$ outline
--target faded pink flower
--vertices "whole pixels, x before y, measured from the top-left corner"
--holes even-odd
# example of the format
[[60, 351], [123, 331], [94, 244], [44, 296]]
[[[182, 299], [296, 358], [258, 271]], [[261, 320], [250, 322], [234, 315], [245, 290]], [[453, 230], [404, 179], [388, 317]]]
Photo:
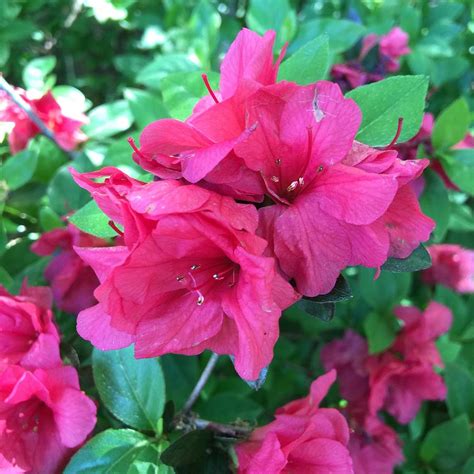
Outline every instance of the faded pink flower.
[[249, 440], [237, 445], [236, 450], [239, 462], [238, 474], [318, 473], [333, 473], [348, 474], [353, 473], [352, 461], [347, 448], [349, 437], [349, 430], [345, 419], [337, 410], [320, 408], [319, 405], [337, 376], [334, 370], [315, 380], [311, 386], [310, 394], [305, 398], [291, 402], [276, 411], [274, 421], [253, 431]]
[[19, 296], [12, 295], [0, 286], [0, 371], [10, 364], [19, 364], [28, 368], [47, 368], [56, 367], [61, 364], [59, 349], [59, 335], [53, 320], [51, 309], [51, 295], [49, 289], [45, 287], [28, 287], [24, 285]]
[[96, 303], [93, 292], [99, 283], [93, 271], [74, 251], [73, 247], [96, 247], [108, 245], [106, 241], [85, 233], [81, 231], [71, 224], [68, 224], [67, 228], [59, 228], [45, 233], [32, 245], [31, 250], [35, 253], [42, 256], [53, 255], [52, 259], [46, 268], [44, 276], [51, 285], [55, 302], [58, 308], [66, 312], [76, 314], [82, 310]]
[[271, 243], [284, 275], [296, 281], [298, 291], [309, 296], [327, 293], [333, 288], [340, 271], [349, 265], [380, 266], [391, 256], [405, 258], [423, 241], [427, 240], [435, 223], [421, 213], [416, 196], [407, 184], [421, 173], [428, 161], [401, 162], [394, 151], [378, 151], [353, 141], [361, 120], [360, 110], [352, 100], [344, 99], [338, 86], [329, 82], [321, 81], [306, 87], [288, 84], [272, 86], [258, 91], [249, 100], [249, 122], [258, 124], [254, 132], [236, 147], [236, 153], [244, 159], [248, 167], [260, 174], [265, 185], [267, 195], [275, 204], [260, 209], [261, 233]]
[[80, 390], [77, 372], [71, 367], [62, 367], [48, 370], [40, 369], [29, 371], [19, 366], [11, 365], [0, 374], [0, 465], [10, 463], [11, 469], [5, 472], [27, 472], [33, 474], [59, 474], [74, 451], [84, 442], [95, 426], [96, 420], [96, 405]]
[[399, 27], [393, 27], [387, 34], [380, 37], [379, 46], [379, 53], [386, 62], [385, 67], [390, 72], [397, 72], [400, 68], [399, 58], [412, 52], [408, 46], [409, 37], [408, 34]]
[[[254, 206], [238, 204], [232, 199], [193, 185], [184, 185], [174, 180], [158, 181], [141, 185], [132, 182], [120, 170], [106, 170], [74, 176], [78, 184], [89, 190], [103, 210], [123, 228], [125, 245], [108, 248], [76, 248], [76, 252], [94, 269], [101, 283], [94, 294], [100, 304], [79, 313], [78, 332], [100, 349], [112, 349], [135, 344], [136, 357], [153, 357], [168, 353], [195, 355], [206, 349], [222, 354], [234, 354], [236, 370], [243, 379], [255, 380], [272, 358], [274, 345], [278, 337], [278, 321], [282, 310], [298, 299], [292, 288], [276, 272], [274, 259], [262, 256], [268, 243], [255, 234], [259, 216]], [[106, 178], [102, 184], [92, 180], [101, 176]]]
[[162, 178], [183, 178], [192, 183], [199, 182], [204, 186], [240, 199], [259, 201], [263, 196], [262, 184], [258, 176], [247, 168], [241, 158], [235, 155], [234, 150], [235, 146], [247, 138], [253, 132], [253, 124], [246, 121], [246, 99], [254, 92], [264, 86], [275, 83], [279, 65], [284, 53], [284, 49], [277, 61], [273, 63], [273, 46], [276, 34], [270, 30], [262, 37], [247, 29], [243, 29], [232, 44], [221, 66], [220, 92], [214, 92], [209, 89], [211, 96], [201, 99], [196, 106], [193, 115], [183, 123], [177, 120], [165, 119], [154, 122], [145, 128], [140, 137], [140, 148], [133, 156], [136, 162], [145, 169]]
[[461, 293], [470, 293], [474, 292], [474, 250], [470, 250], [454, 244], [439, 244], [435, 245], [431, 245], [428, 250], [432, 259], [432, 266], [422, 273], [423, 280], [427, 283], [432, 284], [441, 284]]
[[[30, 106], [36, 114], [54, 134], [56, 139], [62, 148], [66, 150], [73, 150], [80, 143], [87, 139], [86, 135], [79, 128], [88, 122], [87, 116], [70, 108], [63, 110], [50, 91], [39, 97], [36, 96], [30, 92], [19, 88], [15, 88], [17, 92]], [[26, 148], [28, 142], [40, 132], [37, 126], [30, 120], [25, 112], [13, 102], [5, 92], [0, 91], [0, 121], [14, 123], [14, 127], [9, 136], [10, 151], [14, 154]]]

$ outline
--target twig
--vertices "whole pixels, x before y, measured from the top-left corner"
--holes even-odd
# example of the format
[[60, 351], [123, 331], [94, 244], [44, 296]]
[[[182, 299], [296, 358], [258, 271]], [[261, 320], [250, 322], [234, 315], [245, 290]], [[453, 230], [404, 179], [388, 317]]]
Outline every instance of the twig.
[[52, 130], [48, 128], [46, 124], [40, 119], [30, 106], [14, 89], [4, 78], [1, 74], [0, 76], [0, 89], [4, 90], [16, 105], [22, 109], [26, 113], [28, 117], [39, 129], [41, 133], [54, 143], [59, 148], [63, 151], [73, 160], [75, 156], [74, 152], [69, 151], [63, 148], [57, 140]]
[[218, 360], [219, 356], [218, 354], [213, 353], [200, 377], [197, 383], [186, 402], [183, 408], [183, 413], [188, 413], [198, 398], [205, 385], [211, 374]]
[[197, 418], [198, 419], [193, 420], [193, 423], [196, 429], [208, 429], [222, 435], [234, 437], [245, 437], [252, 431], [252, 427], [242, 426], [228, 425], [214, 422]]

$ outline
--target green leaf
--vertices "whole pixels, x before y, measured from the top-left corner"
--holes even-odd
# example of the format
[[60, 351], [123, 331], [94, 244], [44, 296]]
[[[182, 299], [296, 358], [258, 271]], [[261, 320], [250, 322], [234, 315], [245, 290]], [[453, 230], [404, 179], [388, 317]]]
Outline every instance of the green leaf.
[[470, 122], [470, 117], [469, 106], [464, 98], [459, 98], [448, 107], [442, 111], [435, 121], [432, 137], [432, 142], [435, 149], [447, 149], [461, 141], [464, 137], [468, 129]]
[[136, 89], [126, 88], [124, 91], [124, 97], [128, 102], [136, 124], [141, 130], [149, 124], [159, 119], [165, 118], [169, 116], [168, 112], [159, 97], [149, 92]]
[[398, 324], [394, 315], [385, 313], [371, 312], [365, 319], [363, 324], [365, 333], [368, 341], [369, 353], [372, 354], [381, 352], [391, 346], [396, 337]]
[[49, 207], [45, 206], [40, 209], [39, 214], [39, 221], [41, 226], [44, 231], [49, 231], [59, 227], [63, 227], [64, 224], [60, 217]]
[[185, 434], [178, 439], [165, 450], [161, 456], [161, 461], [167, 465], [177, 468], [191, 465], [202, 461], [207, 455], [207, 451], [212, 445], [214, 438], [214, 434], [208, 430], [196, 430]]
[[200, 374], [198, 361], [196, 357], [191, 357], [180, 355], [169, 354], [160, 357], [161, 366], [165, 375], [167, 399], [173, 400], [177, 409], [182, 407], [193, 389], [198, 379]]
[[65, 85], [60, 85], [53, 88], [52, 91], [53, 95], [58, 102], [65, 111], [69, 107], [73, 107], [75, 111], [85, 112], [91, 105], [91, 103], [80, 90], [71, 86]]
[[44, 91], [54, 85], [54, 81], [48, 80], [48, 76], [54, 69], [56, 65], [56, 58], [53, 56], [43, 56], [45, 57], [36, 58], [30, 61], [23, 70], [23, 74], [22, 76], [26, 89], [34, 89], [40, 91]]
[[430, 267], [432, 263], [431, 258], [424, 246], [420, 244], [412, 253], [410, 256], [404, 259], [399, 259], [391, 257], [385, 263], [382, 267], [382, 269], [391, 272], [395, 273], [408, 272], [413, 272], [422, 270], [426, 269]]
[[443, 168], [450, 179], [463, 191], [474, 197], [474, 149], [461, 149], [459, 150], [452, 150], [447, 154], [441, 155]]
[[197, 407], [197, 411], [202, 418], [223, 423], [231, 423], [239, 419], [251, 421], [256, 421], [257, 417], [262, 413], [263, 409], [258, 403], [250, 399], [234, 393], [220, 393], [211, 397], [205, 402], [201, 402]]
[[94, 379], [102, 401], [114, 416], [129, 426], [142, 430], [158, 431], [158, 422], [163, 412], [165, 400], [165, 385], [162, 371], [157, 359], [135, 359], [133, 353], [133, 347], [105, 352], [94, 350], [93, 355], [93, 369]]
[[448, 390], [446, 402], [448, 407], [449, 413], [452, 418], [464, 414], [468, 415], [472, 422], [474, 419], [474, 378], [470, 371], [463, 367], [457, 364], [448, 364], [445, 370], [445, 379]]
[[102, 139], [107, 138], [125, 130], [129, 129], [133, 122], [133, 116], [127, 101], [123, 100], [119, 100], [114, 102], [98, 106], [90, 111], [89, 116], [90, 123], [83, 127], [84, 132], [91, 138]]
[[328, 37], [323, 35], [305, 44], [286, 60], [282, 64], [279, 71], [278, 80], [285, 80], [295, 82], [302, 85], [309, 84], [325, 78], [329, 64], [329, 54]]
[[422, 460], [428, 463], [434, 468], [440, 471], [457, 468], [465, 461], [468, 455], [471, 438], [471, 430], [468, 417], [464, 414], [453, 419], [437, 425], [428, 432], [420, 448], [420, 456]]
[[151, 444], [150, 440], [144, 435], [138, 432], [127, 429], [108, 429], [93, 438], [74, 455], [65, 469], [63, 474], [105, 474], [126, 473], [131, 463], [139, 460], [159, 464], [158, 451]]
[[424, 172], [425, 186], [420, 201], [421, 207], [424, 213], [430, 217], [435, 221], [436, 226], [433, 232], [433, 240], [436, 242], [441, 242], [446, 234], [448, 228], [451, 211], [451, 206], [447, 189], [441, 177], [436, 173], [429, 169]]
[[136, 78], [136, 82], [155, 90], [159, 90], [161, 86], [161, 80], [170, 74], [180, 72], [189, 72], [198, 70], [198, 65], [191, 61], [188, 56], [181, 54], [159, 55], [141, 71]]
[[330, 321], [334, 318], [336, 309], [334, 303], [321, 303], [315, 302], [310, 298], [304, 297], [296, 303], [297, 307], [309, 315], [313, 316], [321, 320], [326, 322]]
[[399, 118], [403, 118], [403, 124], [398, 143], [406, 141], [413, 137], [419, 130], [424, 112], [425, 100], [428, 84], [428, 78], [423, 76], [395, 76], [390, 78], [352, 90], [345, 96], [355, 100], [361, 109], [363, 114], [362, 123], [356, 138], [360, 141], [371, 146], [386, 146], [391, 142], [397, 131]]
[[28, 183], [34, 174], [37, 165], [38, 155], [35, 151], [25, 150], [11, 157], [4, 163], [0, 167], [0, 181], [5, 181], [10, 190], [15, 190]]
[[117, 233], [108, 224], [110, 220], [108, 216], [100, 209], [94, 200], [90, 201], [84, 206], [73, 214], [69, 219], [69, 221], [81, 230], [89, 234], [102, 238], [109, 238], [116, 237]]
[[[202, 78], [201, 72], [182, 73], [178, 73], [169, 75], [161, 81], [161, 87], [163, 96], [164, 106], [168, 109], [171, 116], [179, 120], [183, 120], [188, 117], [191, 113], [198, 100], [208, 93]], [[218, 87], [219, 75], [214, 72], [209, 72], [208, 77], [211, 86], [214, 90]]]
[[303, 23], [299, 29], [298, 34], [294, 41], [290, 44], [289, 51], [293, 52], [308, 42], [321, 35], [327, 35], [329, 39], [329, 50], [333, 53], [341, 53], [347, 50], [356, 43], [359, 38], [364, 34], [365, 28], [362, 24], [353, 22], [348, 20], [325, 18], [312, 20]]
[[312, 301], [319, 303], [334, 303], [338, 302], [345, 301], [353, 297], [352, 291], [349, 284], [345, 278], [342, 274], [340, 274], [333, 289], [329, 293], [311, 298]]

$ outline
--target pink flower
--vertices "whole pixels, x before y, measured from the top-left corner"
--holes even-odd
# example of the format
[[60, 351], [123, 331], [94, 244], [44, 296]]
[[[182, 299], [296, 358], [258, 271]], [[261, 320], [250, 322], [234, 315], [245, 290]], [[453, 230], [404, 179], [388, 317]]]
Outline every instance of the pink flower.
[[27, 368], [47, 368], [56, 367], [62, 363], [59, 352], [59, 335], [53, 320], [53, 316], [50, 308], [51, 304], [51, 295], [49, 289], [45, 287], [28, 288], [24, 285], [19, 296], [13, 296], [0, 286], [0, 371], [9, 364], [20, 364]]
[[[101, 349], [112, 349], [134, 344], [137, 357], [153, 357], [168, 353], [195, 355], [206, 349], [222, 354], [234, 354], [236, 371], [246, 380], [256, 380], [261, 370], [272, 360], [274, 345], [278, 337], [278, 321], [282, 310], [294, 302], [297, 297], [290, 285], [278, 275], [273, 258], [262, 256], [268, 243], [254, 234], [259, 220], [255, 206], [238, 204], [231, 199], [193, 185], [184, 185], [174, 180], [158, 181], [141, 185], [129, 181], [119, 170], [107, 170], [74, 176], [78, 184], [90, 190], [93, 196], [110, 217], [123, 227], [125, 245], [108, 248], [76, 248], [76, 252], [94, 269], [101, 283], [95, 293], [99, 304], [80, 313], [78, 320], [78, 333]], [[102, 183], [94, 183], [92, 178], [110, 176]]]
[[320, 403], [335, 380], [336, 374], [334, 370], [315, 380], [311, 386], [310, 394], [305, 398], [289, 403], [276, 411], [275, 420], [269, 424], [253, 431], [249, 440], [235, 446], [239, 462], [238, 474], [319, 473], [327, 472], [345, 474], [353, 473], [352, 462], [347, 447], [349, 439], [349, 429], [343, 416], [335, 409], [318, 408]]
[[393, 27], [387, 34], [380, 37], [379, 48], [380, 54], [386, 61], [386, 67], [389, 72], [394, 72], [398, 71], [400, 67], [399, 58], [412, 52], [408, 46], [409, 37], [407, 33], [398, 27]]
[[29, 371], [19, 366], [11, 365], [0, 375], [0, 457], [12, 465], [12, 472], [27, 472], [33, 474], [60, 473], [68, 459], [73, 453], [86, 439], [95, 426], [96, 420], [96, 405], [80, 390], [77, 372], [71, 367], [62, 367], [48, 370], [40, 369]]
[[354, 474], [392, 474], [396, 465], [400, 464], [404, 459], [401, 442], [395, 430], [384, 424], [377, 417], [367, 418], [364, 427], [356, 427], [351, 433], [348, 447], [353, 461], [354, 469]]
[[261, 232], [271, 244], [284, 274], [296, 281], [298, 291], [309, 296], [327, 293], [332, 289], [341, 270], [350, 265], [381, 266], [389, 256], [406, 257], [423, 241], [427, 240], [435, 223], [421, 213], [416, 197], [407, 184], [421, 173], [428, 161], [401, 162], [394, 151], [379, 151], [353, 142], [361, 120], [360, 110], [352, 100], [344, 99], [338, 86], [322, 80], [316, 84], [303, 87], [289, 84], [277, 85], [260, 90], [249, 99], [249, 123], [257, 123], [255, 131], [243, 142], [236, 147], [236, 153], [244, 159], [248, 167], [260, 174], [265, 185], [267, 195], [276, 205], [260, 208]]
[[244, 163], [234, 152], [235, 146], [247, 138], [253, 132], [253, 124], [246, 122], [246, 100], [253, 92], [266, 85], [275, 83], [279, 65], [284, 53], [284, 49], [277, 61], [273, 64], [273, 46], [276, 34], [271, 30], [262, 37], [247, 29], [243, 29], [232, 44], [221, 66], [220, 92], [214, 92], [209, 89], [212, 96], [202, 98], [195, 107], [193, 115], [184, 123], [173, 119], [158, 120], [146, 127], [140, 137], [140, 151], [136, 150], [134, 158], [143, 168], [162, 178], [183, 178], [192, 183], [199, 182], [204, 186], [240, 199], [255, 201], [262, 200], [263, 188], [258, 176], [247, 168]]
[[[19, 88], [15, 88], [21, 98], [27, 102], [35, 113], [55, 135], [56, 139], [63, 149], [68, 150], [73, 150], [80, 143], [88, 139], [79, 128], [87, 122], [87, 117], [81, 113], [70, 109], [64, 111], [55, 99], [50, 91], [40, 97], [35, 97], [32, 93]], [[9, 143], [11, 151], [14, 154], [26, 148], [29, 141], [39, 133], [38, 127], [30, 120], [25, 112], [13, 102], [6, 93], [0, 90], [0, 121], [15, 123], [12, 131], [9, 135]]]
[[66, 228], [55, 229], [44, 234], [32, 245], [31, 250], [38, 255], [54, 255], [45, 272], [45, 278], [51, 285], [55, 302], [58, 308], [66, 312], [76, 314], [82, 310], [96, 303], [93, 292], [99, 283], [93, 271], [74, 251], [73, 247], [87, 247], [92, 246], [97, 247], [107, 245], [106, 241], [80, 231], [70, 223]]
[[474, 250], [470, 250], [454, 244], [440, 244], [427, 247], [432, 259], [432, 266], [422, 273], [423, 280], [427, 283], [432, 284], [441, 284], [461, 293], [470, 293], [474, 292]]
[[397, 307], [395, 313], [405, 324], [390, 349], [382, 354], [369, 357], [366, 363], [370, 376], [370, 388], [369, 409], [371, 414], [375, 416], [380, 409], [385, 409], [401, 423], [407, 423], [414, 418], [424, 400], [443, 400], [446, 396], [446, 388], [442, 377], [433, 370], [435, 365], [443, 365], [440, 356], [434, 343], [436, 338], [447, 331], [451, 325], [452, 317], [450, 310], [446, 307], [432, 301], [424, 313], [412, 307]]

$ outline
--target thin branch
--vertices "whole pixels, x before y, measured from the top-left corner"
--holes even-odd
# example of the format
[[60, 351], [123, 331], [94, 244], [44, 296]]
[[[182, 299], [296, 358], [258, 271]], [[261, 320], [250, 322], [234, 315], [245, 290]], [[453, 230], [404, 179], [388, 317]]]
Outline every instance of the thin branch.
[[41, 133], [54, 143], [72, 159], [76, 158], [74, 152], [69, 151], [63, 148], [57, 140], [55, 135], [53, 131], [47, 127], [47, 126], [38, 116], [31, 107], [14, 89], [4, 78], [1, 74], [0, 77], [0, 89], [5, 91], [15, 104], [19, 107], [26, 113], [28, 117], [39, 129]]
[[196, 429], [208, 429], [225, 436], [237, 437], [238, 438], [245, 437], [251, 433], [252, 429], [251, 427], [243, 426], [230, 425], [218, 423], [198, 418], [192, 421]]
[[189, 412], [194, 404], [198, 398], [205, 385], [211, 374], [218, 360], [219, 356], [218, 354], [213, 353], [199, 379], [197, 383], [186, 402], [183, 408], [183, 413]]

